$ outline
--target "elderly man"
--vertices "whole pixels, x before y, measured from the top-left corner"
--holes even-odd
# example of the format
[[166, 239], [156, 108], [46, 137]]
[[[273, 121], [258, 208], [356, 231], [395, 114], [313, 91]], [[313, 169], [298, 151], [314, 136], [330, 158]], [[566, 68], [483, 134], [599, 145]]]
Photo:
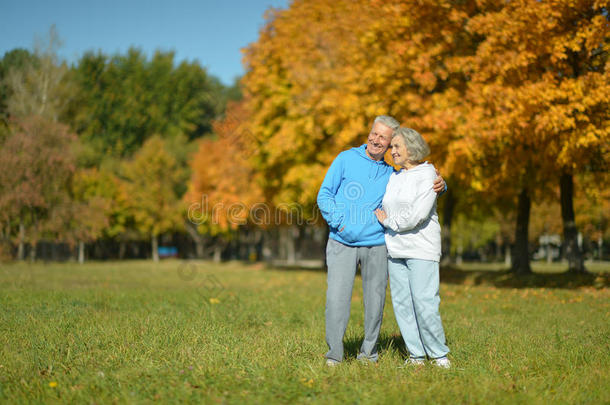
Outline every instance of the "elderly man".
[[[374, 121], [367, 144], [341, 152], [330, 166], [318, 194], [317, 201], [320, 210], [330, 229], [329, 240], [326, 249], [327, 266], [326, 325], [326, 340], [329, 350], [326, 354], [326, 364], [333, 367], [343, 360], [343, 339], [349, 319], [353, 285], [358, 264], [360, 264], [363, 286], [364, 308], [364, 338], [357, 360], [374, 362], [378, 360], [377, 342], [381, 325], [388, 277], [387, 250], [385, 245], [384, 232], [374, 213], [381, 204], [393, 168], [384, 161], [384, 156], [391, 142], [393, 131], [399, 128], [399, 121], [389, 116], [378, 116]], [[446, 188], [442, 178], [435, 179], [434, 190], [438, 193]]]

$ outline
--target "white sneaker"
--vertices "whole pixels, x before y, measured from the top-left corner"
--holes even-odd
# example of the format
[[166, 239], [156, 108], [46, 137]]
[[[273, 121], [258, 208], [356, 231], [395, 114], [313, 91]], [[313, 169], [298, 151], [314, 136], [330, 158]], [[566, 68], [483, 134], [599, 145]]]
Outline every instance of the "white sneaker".
[[340, 364], [341, 363], [337, 361], [332, 359], [326, 359], [326, 366], [330, 367], [334, 367]]
[[405, 360], [405, 366], [413, 366], [411, 365], [417, 366], [421, 366], [425, 365], [424, 359], [416, 358], [409, 358]]
[[433, 363], [437, 366], [441, 368], [447, 369], [451, 368], [451, 364], [450, 360], [446, 357], [440, 357], [442, 358], [435, 359], [434, 358]]

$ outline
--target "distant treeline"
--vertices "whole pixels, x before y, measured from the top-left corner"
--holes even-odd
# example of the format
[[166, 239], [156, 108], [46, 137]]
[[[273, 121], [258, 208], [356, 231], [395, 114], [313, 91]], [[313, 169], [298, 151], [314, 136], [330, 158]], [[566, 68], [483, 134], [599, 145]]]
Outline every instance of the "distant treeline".
[[82, 260], [85, 245], [99, 240], [120, 241], [148, 240], [156, 247], [158, 235], [185, 231], [186, 210], [182, 201], [190, 176], [189, 159], [196, 147], [198, 139], [214, 137], [212, 126], [214, 120], [222, 119], [227, 102], [241, 98], [238, 84], [228, 88], [198, 63], [176, 62], [172, 52], [157, 52], [149, 59], [138, 49], [130, 49], [126, 54], [109, 56], [101, 53], [86, 53], [72, 67], [57, 58], [58, 35], [51, 29], [47, 44], [32, 50], [16, 49], [6, 53], [0, 61], [0, 192], [1, 256], [23, 259], [27, 253], [33, 260], [37, 251], [34, 247], [42, 240], [79, 246]]

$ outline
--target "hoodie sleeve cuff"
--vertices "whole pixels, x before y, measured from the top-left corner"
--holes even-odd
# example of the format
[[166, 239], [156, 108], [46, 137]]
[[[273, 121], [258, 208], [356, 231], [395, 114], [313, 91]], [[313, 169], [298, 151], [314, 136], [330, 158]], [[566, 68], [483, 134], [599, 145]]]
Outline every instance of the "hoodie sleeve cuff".
[[398, 227], [397, 228], [397, 223], [393, 219], [388, 217], [383, 221], [383, 225], [387, 228], [394, 230], [392, 231], [397, 231]]

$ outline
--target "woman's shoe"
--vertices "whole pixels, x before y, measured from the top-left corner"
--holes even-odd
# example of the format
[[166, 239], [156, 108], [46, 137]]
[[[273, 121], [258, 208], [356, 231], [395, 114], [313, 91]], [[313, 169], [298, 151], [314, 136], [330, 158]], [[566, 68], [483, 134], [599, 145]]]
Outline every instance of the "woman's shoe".
[[437, 366], [441, 368], [447, 369], [451, 368], [451, 364], [450, 360], [446, 357], [440, 357], [442, 358], [435, 359], [434, 358], [433, 363]]

